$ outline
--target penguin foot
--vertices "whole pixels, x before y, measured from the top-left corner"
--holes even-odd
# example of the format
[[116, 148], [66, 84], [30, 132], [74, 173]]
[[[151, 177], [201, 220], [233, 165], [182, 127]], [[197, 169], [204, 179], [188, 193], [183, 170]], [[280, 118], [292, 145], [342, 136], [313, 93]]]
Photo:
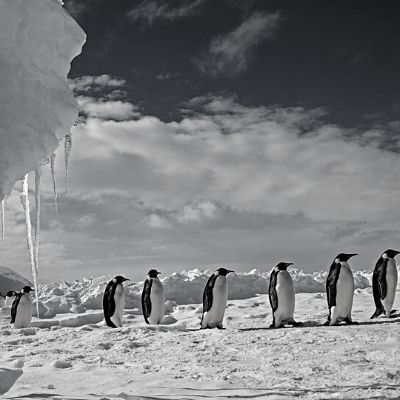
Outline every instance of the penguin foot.
[[294, 321], [290, 324], [294, 327], [298, 327], [303, 325], [303, 322], [300, 322]]
[[345, 318], [347, 319], [344, 319], [344, 321], [346, 324], [353, 325], [358, 325], [359, 323], [355, 321], [353, 321], [349, 318]]
[[329, 326], [330, 325], [330, 321], [328, 320], [321, 326]]
[[226, 328], [225, 328], [221, 325], [217, 325], [216, 328], [220, 330], [226, 330]]
[[394, 314], [398, 312], [398, 310], [394, 309], [393, 308], [390, 312], [390, 315]]

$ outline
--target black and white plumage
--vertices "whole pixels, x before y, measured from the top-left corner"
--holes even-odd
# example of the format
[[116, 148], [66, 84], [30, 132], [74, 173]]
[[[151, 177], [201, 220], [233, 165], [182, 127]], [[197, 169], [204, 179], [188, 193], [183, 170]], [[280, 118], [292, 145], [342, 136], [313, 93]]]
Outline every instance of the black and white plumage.
[[326, 282], [326, 289], [329, 312], [328, 319], [325, 325], [334, 325], [343, 321], [349, 324], [353, 324], [351, 314], [354, 292], [354, 280], [352, 272], [347, 262], [352, 257], [358, 254], [353, 253], [351, 254], [344, 253], [340, 253], [334, 260], [331, 266]]
[[371, 319], [375, 318], [383, 314], [389, 318], [392, 313], [392, 307], [394, 302], [398, 279], [398, 274], [395, 259], [394, 259], [396, 255], [400, 254], [400, 252], [392, 249], [388, 249], [381, 255], [376, 264], [374, 269], [372, 282], [373, 284], [373, 295], [376, 308], [375, 312], [371, 317]]
[[273, 322], [270, 327], [277, 328], [282, 327], [285, 325], [299, 326], [303, 324], [294, 320], [295, 296], [293, 281], [287, 269], [293, 263], [281, 262], [272, 270], [270, 275], [269, 296], [270, 303], [273, 313]]
[[158, 275], [162, 273], [155, 269], [151, 269], [148, 273], [146, 279], [144, 283], [144, 287], [142, 293], [142, 308], [144, 319], [147, 324], [152, 324], [157, 325], [161, 323], [163, 319], [165, 312], [165, 292], [162, 284], [158, 277]]
[[104, 293], [103, 300], [103, 310], [106, 324], [110, 327], [115, 328], [122, 326], [122, 319], [124, 310], [125, 302], [125, 290], [122, 282], [130, 280], [121, 276], [115, 276], [107, 285]]
[[201, 320], [201, 329], [210, 328], [214, 328], [223, 329], [223, 321], [228, 295], [228, 288], [226, 278], [227, 274], [235, 271], [219, 268], [209, 278], [203, 293], [203, 312]]
[[29, 286], [25, 286], [20, 292], [15, 294], [14, 300], [11, 309], [11, 319], [10, 323], [15, 325], [14, 326], [16, 329], [29, 327], [32, 317], [32, 313], [33, 309], [32, 300], [30, 296], [30, 292], [34, 290]]

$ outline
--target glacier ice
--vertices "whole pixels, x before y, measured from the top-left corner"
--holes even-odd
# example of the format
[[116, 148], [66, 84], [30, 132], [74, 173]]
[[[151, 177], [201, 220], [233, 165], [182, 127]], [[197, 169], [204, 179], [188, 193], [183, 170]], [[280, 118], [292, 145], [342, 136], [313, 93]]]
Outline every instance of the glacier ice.
[[[45, 164], [58, 146], [59, 142], [70, 130], [71, 126], [77, 119], [77, 103], [68, 84], [67, 77], [71, 61], [80, 53], [86, 37], [85, 33], [63, 8], [61, 0], [0, 0], [0, 182], [0, 190], [2, 237], [5, 229], [4, 216], [4, 199], [10, 192], [16, 181], [23, 179], [23, 187], [21, 198], [25, 211], [28, 248], [35, 289], [37, 291], [37, 283], [39, 251], [41, 165]], [[30, 215], [28, 184], [28, 172], [35, 170], [36, 205], [34, 242], [32, 238], [32, 229]], [[69, 157], [71, 142], [68, 138], [65, 142], [65, 154]], [[54, 155], [50, 160], [52, 172], [54, 175]], [[53, 182], [55, 190], [55, 178], [53, 174]]]
[[37, 0], [33, 1], [17, 0], [0, 0], [0, 7], [0, 175], [0, 200], [8, 194], [16, 181], [22, 179], [27, 172], [35, 170], [40, 163], [52, 154], [57, 147], [60, 139], [70, 130], [72, 124], [77, 118], [77, 105], [67, 81], [67, 77], [72, 59], [79, 54], [86, 35], [76, 22], [67, 13], [59, 2], [54, 0]]

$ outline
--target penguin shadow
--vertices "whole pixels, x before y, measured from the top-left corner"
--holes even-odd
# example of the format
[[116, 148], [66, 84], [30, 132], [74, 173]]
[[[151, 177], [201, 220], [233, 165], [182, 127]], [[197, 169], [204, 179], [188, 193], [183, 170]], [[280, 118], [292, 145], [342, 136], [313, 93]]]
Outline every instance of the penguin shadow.
[[266, 330], [264, 331], [281, 330], [300, 329], [304, 328], [317, 327], [322, 326], [319, 322], [315, 321], [305, 321], [307, 322], [302, 322], [296, 326], [286, 325], [287, 326], [277, 328], [269, 326], [260, 327], [244, 328], [239, 328], [238, 331], [240, 332], [257, 331], [261, 331]]
[[396, 314], [393, 314], [389, 317], [391, 318], [382, 317], [384, 318], [378, 320], [376, 319], [371, 319], [366, 321], [362, 321], [357, 323], [356, 326], [367, 326], [371, 325], [390, 324], [396, 323], [399, 324], [400, 322], [400, 313]]

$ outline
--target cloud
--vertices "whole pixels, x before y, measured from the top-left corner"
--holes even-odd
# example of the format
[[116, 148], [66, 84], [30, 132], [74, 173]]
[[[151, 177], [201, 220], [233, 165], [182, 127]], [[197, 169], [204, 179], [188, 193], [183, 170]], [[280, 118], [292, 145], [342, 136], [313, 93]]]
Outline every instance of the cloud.
[[201, 72], [215, 77], [221, 75], [234, 76], [246, 70], [252, 54], [259, 43], [266, 39], [271, 39], [278, 29], [281, 19], [279, 13], [265, 13], [255, 12], [239, 26], [234, 30], [227, 34], [218, 36], [212, 39], [208, 49], [200, 59], [196, 59], [195, 63]]
[[110, 89], [114, 90], [125, 86], [127, 82], [123, 79], [117, 78], [113, 78], [107, 74], [103, 74], [96, 76], [88, 75], [77, 77], [73, 79], [69, 80], [69, 84], [72, 90], [78, 93], [85, 92], [95, 91], [97, 92]]
[[97, 3], [102, 0], [64, 0], [64, 7], [69, 13], [69, 14], [75, 18], [78, 18]]
[[140, 114], [137, 107], [129, 103], [118, 100], [101, 100], [95, 99], [91, 97], [82, 96], [78, 96], [77, 99], [80, 109], [80, 111], [89, 117], [94, 117], [103, 119], [107, 119], [120, 120], [120, 121], [129, 119], [140, 116]]
[[[59, 216], [54, 213], [51, 177], [48, 167], [44, 169], [42, 203], [42, 242], [46, 243], [41, 260], [42, 276], [58, 278], [63, 274], [75, 277], [125, 271], [128, 264], [130, 273], [139, 280], [151, 264], [157, 264], [166, 272], [196, 266], [224, 265], [241, 270], [273, 264], [282, 259], [294, 260], [298, 266], [309, 270], [325, 268], [338, 252], [359, 252], [356, 266], [370, 268], [377, 255], [398, 243], [400, 232], [398, 227], [400, 191], [397, 186], [400, 159], [397, 153], [383, 149], [379, 144], [386, 133], [396, 129], [396, 122], [374, 129], [378, 133], [359, 132], [327, 123], [324, 110], [300, 108], [243, 106], [235, 98], [210, 95], [194, 99], [185, 105], [189, 112], [180, 120], [166, 122], [152, 116], [139, 115], [122, 120], [107, 120], [91, 112], [73, 131], [73, 149], [70, 162], [68, 195], [59, 189]], [[26, 265], [23, 212], [17, 197], [7, 203], [7, 228], [6, 247], [12, 249], [2, 254], [4, 265]], [[61, 147], [56, 156], [56, 183], [61, 189], [65, 170]], [[127, 109], [135, 109], [135, 105], [119, 99]], [[97, 104], [99, 99], [88, 96], [88, 103]]]
[[175, 2], [149, 1], [145, 0], [136, 7], [129, 11], [128, 16], [133, 22], [139, 21], [147, 23], [148, 25], [152, 25], [156, 20], [163, 20], [174, 21], [186, 17], [196, 15], [200, 12], [200, 7], [204, 4], [206, 0], [196, 0], [180, 2], [180, 5], [175, 7], [170, 5], [173, 3], [178, 4]]

